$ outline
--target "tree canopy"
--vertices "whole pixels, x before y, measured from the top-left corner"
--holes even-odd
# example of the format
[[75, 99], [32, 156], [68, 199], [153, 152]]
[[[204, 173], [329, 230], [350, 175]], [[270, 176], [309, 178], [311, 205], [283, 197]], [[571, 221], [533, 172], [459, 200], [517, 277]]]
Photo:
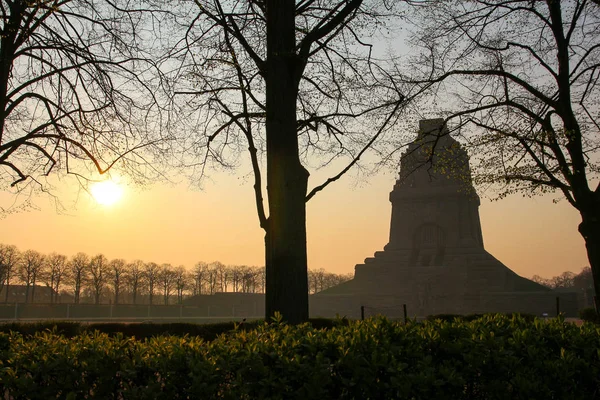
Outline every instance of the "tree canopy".
[[530, 195], [556, 191], [578, 211], [582, 219], [579, 230], [585, 241], [597, 294], [600, 290], [600, 118], [598, 107], [600, 92], [598, 81], [600, 70], [600, 10], [595, 2], [584, 0], [560, 1], [556, 0], [464, 1], [455, 0], [440, 2], [416, 2], [414, 19], [419, 26], [412, 40], [422, 51], [411, 62], [413, 69], [409, 81], [429, 86], [436, 99], [434, 110], [445, 115], [452, 133], [463, 138], [473, 154], [475, 181], [481, 185], [493, 185], [500, 197], [517, 192]]
[[139, 44], [147, 36], [146, 14], [139, 10], [127, 9], [125, 2], [99, 2], [88, 0], [69, 0], [61, 2], [34, 0], [2, 0], [0, 10], [0, 183], [3, 190], [22, 190], [26, 188], [46, 191], [51, 184], [45, 177], [55, 174], [70, 174], [84, 180], [94, 176], [93, 170], [103, 174], [117, 163], [124, 170], [141, 172], [138, 177], [152, 172], [151, 154], [166, 142], [155, 128], [160, 116], [153, 80], [148, 72], [152, 67], [152, 61]]

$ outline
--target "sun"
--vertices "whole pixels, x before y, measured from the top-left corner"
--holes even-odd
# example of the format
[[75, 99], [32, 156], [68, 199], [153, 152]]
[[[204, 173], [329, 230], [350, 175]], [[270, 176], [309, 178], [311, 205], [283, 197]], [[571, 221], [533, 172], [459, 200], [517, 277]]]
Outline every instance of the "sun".
[[122, 187], [118, 184], [110, 180], [100, 182], [96, 183], [91, 187], [91, 191], [92, 195], [97, 202], [102, 205], [109, 206], [115, 204], [122, 197], [123, 191]]

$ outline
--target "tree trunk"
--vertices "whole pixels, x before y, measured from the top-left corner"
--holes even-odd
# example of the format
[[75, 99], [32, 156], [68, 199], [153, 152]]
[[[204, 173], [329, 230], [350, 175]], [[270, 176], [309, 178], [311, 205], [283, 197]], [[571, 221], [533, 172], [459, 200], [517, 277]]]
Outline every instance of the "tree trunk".
[[305, 196], [307, 189], [308, 173], [301, 163], [299, 157], [297, 133], [296, 106], [299, 81], [305, 63], [296, 56], [295, 43], [295, 2], [291, 0], [267, 0], [267, 30], [266, 95], [267, 182], [269, 212], [265, 236], [266, 258], [266, 315], [267, 319], [279, 312], [288, 323], [297, 324], [308, 320], [308, 305]]
[[79, 304], [80, 299], [81, 285], [81, 274], [80, 272], [76, 272], [75, 282], [74, 301], [75, 304]]
[[56, 303], [60, 303], [60, 296], [59, 291], [61, 279], [60, 277], [58, 278], [57, 279], [55, 285], [55, 301]]
[[31, 291], [31, 303], [35, 303], [35, 287], [36, 281], [35, 278], [32, 282]]
[[51, 279], [50, 286], [49, 284], [50, 290], [50, 303], [53, 304], [54, 304], [54, 289], [53, 291], [54, 285], [54, 276], [52, 276]]
[[6, 282], [6, 286], [5, 284], [6, 289], [5, 298], [5, 303], [8, 303], [9, 295], [10, 281], [10, 277], [7, 273]]
[[579, 231], [584, 239], [593, 279], [595, 296], [594, 296], [596, 312], [600, 314], [600, 207], [598, 207], [589, 212], [581, 212], [582, 217], [582, 221], [579, 227]]

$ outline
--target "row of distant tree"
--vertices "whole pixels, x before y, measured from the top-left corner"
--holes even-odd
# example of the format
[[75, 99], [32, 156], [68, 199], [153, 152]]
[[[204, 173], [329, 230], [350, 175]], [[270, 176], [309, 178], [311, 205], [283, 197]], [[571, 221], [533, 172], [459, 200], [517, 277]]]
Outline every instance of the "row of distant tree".
[[552, 289], [567, 289], [584, 290], [593, 289], [594, 286], [592, 272], [590, 267], [585, 267], [578, 273], [567, 271], [557, 276], [550, 278], [544, 278], [538, 275], [534, 275], [532, 278], [533, 281]]
[[[102, 254], [91, 256], [80, 252], [71, 257], [55, 253], [45, 254], [32, 250], [20, 251], [13, 245], [0, 244], [0, 293], [4, 292], [4, 301], [9, 302], [11, 290], [18, 286], [24, 289], [24, 302], [36, 302], [35, 291], [38, 286], [49, 288], [49, 298], [41, 300], [52, 302], [135, 304], [181, 304], [184, 298], [202, 294], [209, 295], [221, 292], [265, 293], [265, 267], [238, 265], [225, 265], [218, 261], [210, 263], [198, 262], [191, 270], [181, 265], [176, 267], [168, 263], [160, 264], [138, 260], [128, 262], [122, 259], [109, 260]], [[353, 278], [351, 274], [343, 275], [330, 273], [321, 269], [309, 271], [309, 293], [316, 293]]]

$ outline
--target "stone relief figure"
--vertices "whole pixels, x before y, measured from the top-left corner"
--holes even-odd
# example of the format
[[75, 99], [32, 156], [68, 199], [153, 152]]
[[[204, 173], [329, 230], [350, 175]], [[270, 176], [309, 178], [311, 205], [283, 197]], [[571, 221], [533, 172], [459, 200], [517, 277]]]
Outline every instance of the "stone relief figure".
[[430, 265], [441, 265], [443, 261], [443, 256], [445, 252], [445, 231], [437, 224], [428, 222], [421, 225], [416, 229], [413, 238], [413, 243], [410, 262], [413, 265], [429, 266]]

